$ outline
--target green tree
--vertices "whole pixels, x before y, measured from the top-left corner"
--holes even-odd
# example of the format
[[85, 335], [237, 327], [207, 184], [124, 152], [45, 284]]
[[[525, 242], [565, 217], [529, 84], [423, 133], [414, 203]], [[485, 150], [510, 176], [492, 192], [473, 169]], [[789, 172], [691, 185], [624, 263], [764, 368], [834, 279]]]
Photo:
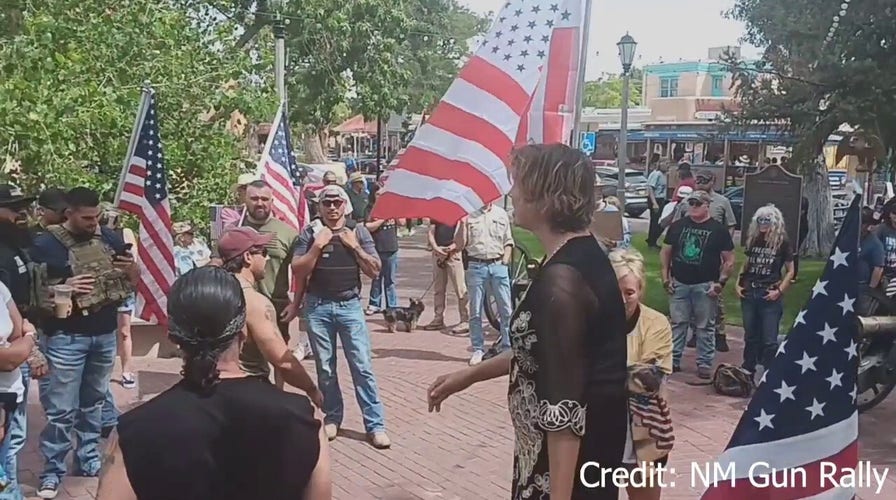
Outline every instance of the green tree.
[[[586, 82], [584, 90], [583, 107], [604, 108], [620, 108], [622, 104], [623, 79], [620, 75], [610, 74], [605, 74], [598, 79]], [[632, 72], [630, 83], [630, 94], [629, 105], [633, 107], [640, 105], [643, 85], [643, 73], [641, 69], [635, 68]]]
[[271, 115], [276, 103], [268, 89], [256, 86], [251, 76], [258, 71], [251, 57], [230, 43], [220, 43], [235, 34], [233, 23], [212, 23], [201, 13], [186, 11], [167, 1], [131, 0], [113, 3], [97, 0], [46, 0], [28, 3], [21, 11], [21, 22], [14, 37], [11, 33], [0, 45], [0, 152], [22, 165], [13, 180], [34, 191], [44, 186], [86, 185], [97, 189], [110, 199], [115, 191], [144, 80], [150, 82], [157, 91], [160, 125], [175, 219], [207, 220], [208, 204], [224, 202], [245, 155], [245, 143], [226, 129], [231, 110]]
[[896, 13], [891, 0], [851, 0], [841, 16], [843, 0], [738, 0], [728, 16], [746, 24], [745, 41], [765, 50], [757, 64], [748, 65], [738, 60], [728, 60], [736, 78], [735, 89], [743, 110], [732, 117], [736, 124], [782, 124], [800, 141], [794, 146], [793, 160], [804, 176], [804, 194], [810, 200], [809, 229], [806, 245], [807, 253], [819, 255], [828, 252], [834, 239], [831, 199], [825, 164], [819, 157], [827, 138], [843, 124], [860, 128], [882, 139], [891, 159], [896, 142], [896, 75], [891, 62], [896, 54]]

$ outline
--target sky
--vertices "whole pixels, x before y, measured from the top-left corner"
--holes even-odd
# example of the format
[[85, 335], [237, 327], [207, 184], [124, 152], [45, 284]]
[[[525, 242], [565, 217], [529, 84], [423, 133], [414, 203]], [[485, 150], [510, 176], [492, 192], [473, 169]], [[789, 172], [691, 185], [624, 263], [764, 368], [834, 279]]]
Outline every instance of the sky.
[[[734, 0], [593, 0], [586, 75], [588, 80], [596, 79], [603, 73], [620, 73], [621, 69], [616, 44], [627, 31], [637, 42], [636, 67], [661, 61], [667, 62], [688, 61], [707, 59], [708, 48], [732, 45], [741, 45], [745, 57], [758, 56], [758, 50], [740, 43], [739, 39], [745, 30], [742, 24], [725, 18], [722, 13], [734, 5]], [[497, 12], [504, 4], [506, 0], [457, 0], [477, 13]]]

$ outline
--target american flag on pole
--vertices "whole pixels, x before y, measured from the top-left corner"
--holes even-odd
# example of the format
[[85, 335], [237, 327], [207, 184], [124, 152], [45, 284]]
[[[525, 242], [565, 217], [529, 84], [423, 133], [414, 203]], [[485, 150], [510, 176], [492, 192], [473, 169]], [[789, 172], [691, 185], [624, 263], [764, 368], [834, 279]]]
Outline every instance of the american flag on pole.
[[[858, 466], [858, 416], [856, 406], [856, 378], [858, 363], [854, 306], [859, 293], [857, 264], [860, 199], [857, 195], [848, 212], [822, 276], [812, 289], [812, 296], [799, 314], [787, 339], [779, 347], [778, 352], [743, 415], [726, 449], [716, 461], [720, 471], [732, 467], [734, 477], [711, 484], [701, 497], [705, 500], [822, 499], [851, 499], [855, 493], [854, 488], [842, 487], [822, 477], [826, 471], [839, 481]], [[760, 475], [774, 477], [778, 481], [789, 477], [798, 469], [805, 470], [805, 480], [787, 481], [786, 486], [764, 486]]]
[[163, 151], [160, 138], [155, 96], [151, 89], [145, 89], [132, 137], [131, 146], [119, 183], [116, 205], [123, 210], [131, 213], [139, 218], [140, 224], [136, 253], [139, 271], [136, 299], [136, 315], [147, 322], [153, 320], [162, 325], [167, 324], [167, 295], [176, 277], [174, 263], [171, 212], [169, 201]]
[[272, 209], [274, 216], [292, 227], [297, 231], [301, 231], [308, 219], [308, 208], [297, 179], [297, 164], [291, 144], [290, 133], [284, 103], [280, 104], [258, 166], [258, 170], [262, 179], [266, 181], [271, 187], [273, 192]]
[[421, 125], [398, 164], [389, 176], [374, 208], [373, 216], [378, 218], [427, 217], [450, 224], [494, 201], [509, 191], [510, 179], [506, 162], [514, 145], [527, 142], [528, 137], [540, 142], [565, 142], [575, 106], [575, 95], [585, 0], [509, 0], [504, 6], [480, 47], [463, 68], [425, 124]]

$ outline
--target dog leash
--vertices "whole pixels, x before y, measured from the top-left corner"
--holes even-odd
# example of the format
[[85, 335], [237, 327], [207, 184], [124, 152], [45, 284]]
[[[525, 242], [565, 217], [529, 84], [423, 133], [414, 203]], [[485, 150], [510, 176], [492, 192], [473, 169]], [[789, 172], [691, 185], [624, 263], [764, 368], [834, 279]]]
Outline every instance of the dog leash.
[[421, 296], [416, 300], [421, 301], [422, 301], [425, 296], [427, 295], [434, 285], [435, 279], [434, 277], [433, 279], [429, 285], [425, 290]]

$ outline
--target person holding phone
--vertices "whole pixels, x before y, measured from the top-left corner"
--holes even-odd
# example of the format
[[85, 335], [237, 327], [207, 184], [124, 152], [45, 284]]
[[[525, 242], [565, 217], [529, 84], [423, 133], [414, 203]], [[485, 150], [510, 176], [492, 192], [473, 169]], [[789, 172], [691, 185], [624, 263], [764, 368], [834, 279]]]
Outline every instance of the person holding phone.
[[[63, 224], [48, 226], [47, 232], [34, 239], [31, 258], [37, 263], [46, 265], [49, 284], [64, 284], [71, 287], [73, 295], [71, 314], [65, 317], [48, 317], [43, 325], [42, 350], [50, 363], [50, 371], [39, 395], [48, 421], [41, 434], [39, 448], [45, 462], [38, 490], [40, 498], [55, 498], [63, 478], [67, 473], [66, 458], [76, 441], [74, 467], [81, 476], [97, 476], [100, 466], [99, 443], [102, 425], [102, 414], [117, 351], [118, 310], [138, 279], [136, 266], [132, 255], [125, 251], [125, 241], [109, 227], [100, 225], [101, 209], [98, 193], [85, 187], [76, 187], [66, 193], [66, 220]], [[101, 274], [76, 274], [84, 260], [106, 268]], [[102, 280], [102, 286], [95, 286], [98, 280]]]

